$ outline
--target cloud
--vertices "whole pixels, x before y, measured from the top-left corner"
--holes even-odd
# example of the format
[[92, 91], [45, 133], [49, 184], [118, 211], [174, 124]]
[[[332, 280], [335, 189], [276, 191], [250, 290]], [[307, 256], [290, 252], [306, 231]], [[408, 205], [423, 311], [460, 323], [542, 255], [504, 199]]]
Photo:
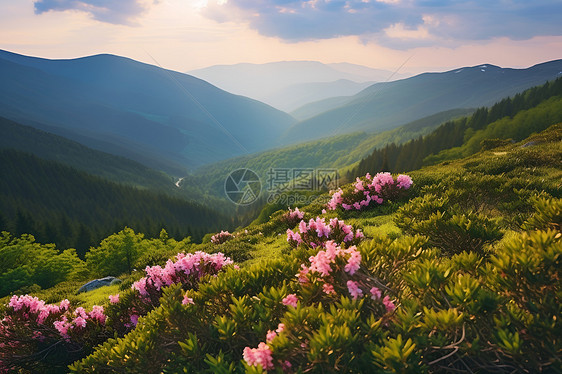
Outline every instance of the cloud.
[[40, 14], [51, 11], [63, 11], [72, 10], [81, 11], [90, 14], [92, 18], [102, 22], [117, 24], [121, 24], [132, 25], [137, 17], [146, 11], [150, 5], [160, 2], [157, 0], [66, 0], [36, 0], [34, 3], [34, 9], [36, 14]]
[[270, 0], [214, 0], [209, 2], [201, 11], [206, 17], [219, 22], [233, 21], [247, 23], [262, 35], [275, 37], [294, 42], [354, 35], [364, 40], [376, 39], [379, 43], [393, 47], [404, 48], [451, 42], [487, 40], [503, 37], [515, 40], [528, 39], [538, 36], [555, 36], [562, 35], [559, 17], [562, 12], [562, 3], [558, 0], [494, 0], [484, 1], [462, 0]]

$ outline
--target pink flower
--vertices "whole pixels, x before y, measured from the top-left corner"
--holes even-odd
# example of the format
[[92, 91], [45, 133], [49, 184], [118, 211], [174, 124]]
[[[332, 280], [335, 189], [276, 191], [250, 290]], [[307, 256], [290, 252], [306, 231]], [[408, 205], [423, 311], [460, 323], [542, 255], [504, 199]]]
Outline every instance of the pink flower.
[[211, 238], [211, 242], [214, 244], [221, 244], [232, 238], [234, 236], [227, 231], [222, 231], [221, 229], [221, 232], [212, 236]]
[[67, 310], [69, 308], [70, 304], [69, 300], [68, 299], [64, 299], [64, 300], [60, 302], [60, 309], [64, 309]]
[[108, 297], [110, 301], [110, 303], [115, 304], [119, 302], [119, 294], [114, 294], [116, 295], [109, 295]]
[[67, 317], [63, 315], [60, 320], [54, 322], [53, 324], [55, 328], [63, 338], [68, 338], [68, 331], [70, 327], [71, 329], [71, 323], [68, 322]]
[[300, 233], [306, 233], [308, 230], [308, 228], [305, 221], [303, 220], [301, 220], [299, 224], [299, 229]]
[[130, 316], [130, 320], [134, 327], [135, 326], [136, 326], [138, 322], [139, 316], [135, 314], [133, 314]]
[[252, 349], [248, 347], [245, 348], [243, 352], [243, 356], [248, 365], [255, 366], [259, 365], [265, 370], [269, 370], [274, 368], [273, 361], [272, 353], [269, 346], [261, 341], [257, 348]]
[[350, 293], [353, 299], [357, 299], [357, 298], [362, 296], [363, 292], [362, 291], [359, 287], [357, 283], [351, 280], [348, 280], [347, 282], [347, 286]]
[[194, 304], [194, 302], [192, 298], [187, 296], [187, 294], [186, 294], [183, 299], [182, 302], [183, 305]]
[[276, 330], [277, 333], [280, 333], [284, 331], [285, 327], [286, 326], [282, 323], [280, 323], [279, 322], [278, 327]]
[[77, 326], [83, 328], [85, 327], [87, 322], [86, 321], [84, 318], [80, 317], [76, 317], [72, 322]]
[[282, 303], [287, 306], [297, 307], [298, 299], [296, 295], [297, 294], [288, 294], [282, 301]]
[[323, 292], [327, 294], [335, 294], [335, 292], [334, 288], [332, 284], [325, 283], [324, 285], [323, 283]]
[[267, 343], [271, 343], [276, 336], [277, 338], [277, 334], [276, 331], [268, 330], [266, 337], [266, 341]]
[[409, 189], [413, 183], [412, 178], [407, 175], [399, 174], [396, 180], [398, 184], [398, 187], [404, 189]]
[[384, 297], [383, 302], [384, 305], [387, 311], [387, 312], [391, 312], [395, 310], [396, 306], [394, 304], [390, 299], [388, 295]]
[[361, 178], [357, 178], [356, 180], [355, 187], [356, 192], [363, 191], [364, 189], [363, 182], [359, 179]]
[[79, 316], [85, 319], [89, 318], [84, 308], [83, 307], [79, 307], [75, 309], [74, 314], [75, 316]]
[[93, 319], [98, 321], [99, 323], [104, 324], [106, 319], [106, 315], [104, 314], [104, 310], [103, 306], [94, 305], [91, 312], [89, 313], [89, 317]]
[[350, 256], [347, 263], [344, 268], [344, 271], [352, 275], [360, 268], [361, 259], [361, 255], [354, 245], [348, 249], [345, 252], [350, 254]]
[[381, 298], [382, 294], [380, 290], [376, 287], [372, 287], [370, 291], [370, 292], [372, 296], [370, 297], [374, 300], [377, 300]]

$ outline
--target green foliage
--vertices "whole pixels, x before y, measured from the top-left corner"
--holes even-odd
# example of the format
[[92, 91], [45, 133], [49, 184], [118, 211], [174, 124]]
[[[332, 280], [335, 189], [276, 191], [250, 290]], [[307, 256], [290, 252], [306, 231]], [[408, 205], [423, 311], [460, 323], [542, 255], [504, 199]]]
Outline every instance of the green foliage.
[[35, 242], [35, 238], [30, 235], [23, 235], [19, 237], [14, 237], [7, 232], [1, 232], [0, 237], [0, 271], [0, 298], [20, 289], [34, 285], [44, 288], [49, 288], [71, 277], [73, 273], [79, 270], [83, 264], [76, 254], [75, 250], [69, 249], [62, 252], [57, 251], [53, 244], [40, 244]]
[[98, 276], [119, 275], [126, 272], [130, 274], [141, 253], [147, 251], [141, 245], [144, 235], [142, 234], [136, 234], [130, 227], [108, 237], [101, 242], [99, 247], [93, 248], [86, 254], [86, 263], [93, 273]]
[[510, 98], [504, 99], [489, 108], [480, 108], [471, 116], [453, 120], [446, 122], [430, 133], [401, 145], [389, 144], [384, 147], [376, 149], [368, 157], [364, 158], [350, 174], [355, 177], [367, 173], [381, 170], [384, 159], [388, 161], [389, 171], [396, 172], [405, 172], [417, 169], [425, 165], [430, 165], [449, 160], [457, 159], [471, 155], [485, 148], [506, 144], [502, 141], [511, 138], [517, 141], [521, 141], [533, 133], [544, 130], [550, 126], [562, 122], [562, 77], [558, 79], [527, 90]]
[[96, 244], [109, 235], [128, 226], [151, 237], [157, 237], [161, 229], [165, 228], [170, 236], [179, 239], [189, 235], [199, 241], [205, 232], [222, 228], [229, 228], [230, 220], [205, 206], [190, 202], [185, 199], [114, 183], [85, 173], [56, 162], [43, 160], [31, 155], [13, 150], [1, 149], [0, 155], [0, 209], [9, 231], [17, 235], [32, 234], [41, 242], [53, 242], [60, 248], [76, 248], [81, 259], [89, 247]]
[[530, 230], [545, 230], [549, 229], [561, 231], [562, 223], [562, 198], [549, 198], [551, 199], [543, 198], [539, 198], [535, 200], [535, 206], [536, 212], [524, 223], [523, 228]]
[[[286, 229], [281, 212], [266, 212], [270, 219], [237, 230], [233, 239], [221, 245], [174, 243], [163, 234], [159, 239], [140, 239], [139, 248], [147, 253], [156, 247], [163, 257], [169, 247], [185, 245], [190, 252], [202, 249], [228, 250], [245, 259], [243, 252], [261, 256], [242, 264], [239, 270], [231, 268], [213, 277], [203, 277], [197, 287], [184, 291], [179, 285], [163, 288], [155, 309], [142, 311], [138, 325], [130, 332], [122, 327], [133, 307], [138, 309], [133, 291], [122, 291], [120, 303], [107, 305], [109, 339], [90, 354], [69, 366], [72, 372], [119, 372], [176, 373], [187, 372], [258, 373], [265, 369], [243, 358], [253, 349], [267, 347], [273, 367], [269, 372], [498, 372], [562, 372], [562, 313], [561, 304], [562, 234], [560, 230], [560, 126], [556, 126], [527, 140], [534, 145], [509, 144], [501, 150], [508, 155], [483, 152], [470, 158], [413, 172], [415, 198], [393, 208], [394, 217], [355, 211], [352, 224], [362, 226], [394, 219], [403, 232], [392, 235], [375, 235], [359, 245], [360, 267], [352, 274], [345, 270], [348, 255], [336, 255], [326, 275], [294, 276], [310, 268], [320, 249], [298, 249], [291, 251], [282, 235]], [[320, 205], [308, 205], [301, 210], [309, 215], [332, 218], [335, 213], [322, 214]], [[473, 121], [474, 128], [482, 128], [482, 110]], [[361, 287], [362, 295], [353, 295], [352, 286]], [[296, 306], [286, 299], [290, 294], [296, 301]], [[124, 242], [125, 232], [115, 235]], [[194, 301], [183, 304], [185, 296]], [[329, 282], [334, 290], [323, 288]]]
[[428, 236], [430, 244], [440, 249], [444, 255], [449, 256], [466, 251], [473, 251], [481, 255], [485, 255], [485, 245], [501, 238], [502, 234], [497, 224], [492, 220], [481, 214], [470, 212], [463, 213], [463, 209], [456, 205], [452, 205], [447, 198], [439, 198], [431, 193], [422, 197], [418, 197], [399, 209], [395, 219], [396, 224], [406, 233], [413, 235], [419, 234]]

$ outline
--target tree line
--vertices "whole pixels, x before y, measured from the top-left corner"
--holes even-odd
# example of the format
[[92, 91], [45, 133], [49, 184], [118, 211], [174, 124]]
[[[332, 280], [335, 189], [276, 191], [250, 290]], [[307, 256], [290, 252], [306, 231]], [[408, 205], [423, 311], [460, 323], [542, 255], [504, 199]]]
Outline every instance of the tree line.
[[0, 231], [8, 231], [17, 236], [24, 234], [33, 234], [41, 243], [55, 243], [58, 248], [75, 248], [82, 259], [87, 249], [109, 235], [122, 229], [127, 226], [150, 237], [157, 237], [164, 227], [172, 238], [180, 239], [189, 236], [196, 241], [200, 240], [207, 232], [230, 228], [233, 224], [231, 219], [214, 211], [207, 207], [183, 199], [115, 183], [93, 176], [56, 162], [44, 160], [32, 155], [18, 151], [6, 149], [0, 151]]
[[[444, 123], [428, 135], [419, 137], [401, 145], [389, 144], [382, 148], [375, 149], [370, 155], [360, 161], [358, 165], [347, 173], [346, 179], [351, 180], [356, 176], [379, 171], [405, 172], [418, 169], [428, 163], [423, 161], [431, 155], [436, 155], [440, 152], [449, 149], [462, 146], [477, 132], [484, 129], [489, 125], [503, 118], [513, 118], [516, 114], [534, 108], [552, 98], [562, 95], [562, 77], [543, 85], [531, 88], [515, 95], [504, 99], [490, 107], [480, 107], [470, 116], [448, 121]], [[531, 129], [519, 129], [516, 140], [521, 140], [530, 134]], [[554, 124], [545, 122], [540, 130]], [[520, 127], [527, 127], [525, 122], [521, 122]]]

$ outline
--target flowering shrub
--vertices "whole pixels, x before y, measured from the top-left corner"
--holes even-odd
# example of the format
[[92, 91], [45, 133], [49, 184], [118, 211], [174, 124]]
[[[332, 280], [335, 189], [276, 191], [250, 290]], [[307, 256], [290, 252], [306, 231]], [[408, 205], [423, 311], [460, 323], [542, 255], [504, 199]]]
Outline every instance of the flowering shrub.
[[298, 233], [288, 228], [287, 233], [287, 240], [291, 246], [296, 247], [302, 244], [305, 244], [315, 248], [319, 246], [324, 247], [326, 242], [331, 240], [340, 243], [345, 243], [348, 245], [356, 245], [365, 237], [359, 228], [355, 232], [351, 225], [346, 225], [344, 221], [337, 218], [331, 218], [327, 224], [325, 218], [316, 217], [316, 220], [310, 219], [308, 223], [305, 221], [300, 221]]
[[[373, 300], [381, 300], [382, 292], [378, 287], [384, 286], [366, 272], [360, 272], [362, 256], [355, 246], [344, 249], [337, 245], [332, 241], [328, 241], [325, 246], [325, 250], [321, 250], [314, 256], [309, 257], [310, 266], [301, 263], [301, 268], [297, 276], [300, 283], [304, 285], [309, 285], [315, 288], [322, 288], [323, 293], [329, 295], [349, 295], [354, 300], [369, 294]], [[394, 310], [394, 306], [389, 297], [385, 295], [384, 304], [388, 312]]]
[[402, 196], [406, 190], [410, 188], [413, 183], [411, 178], [407, 175], [398, 175], [395, 180], [390, 173], [377, 173], [373, 178], [368, 172], [364, 178], [357, 178], [355, 183], [352, 185], [353, 189], [348, 189], [345, 191], [340, 188], [332, 194], [331, 200], [327, 204], [328, 209], [335, 210], [340, 206], [346, 210], [361, 210], [373, 204], [381, 204], [386, 200], [394, 200]]
[[216, 234], [211, 237], [211, 242], [214, 244], [220, 244], [224, 243], [229, 240], [235, 237], [230, 233], [227, 231], [220, 231], [222, 232]]
[[289, 227], [293, 227], [304, 218], [304, 212], [300, 211], [297, 207], [293, 212], [293, 210], [289, 208], [289, 211], [284, 213], [281, 217], [280, 219], [282, 223], [284, 223]]
[[[376, 285], [383, 286], [366, 271], [361, 271], [361, 254], [355, 246], [344, 249], [337, 245], [332, 241], [327, 241], [324, 250], [319, 250], [316, 255], [310, 256], [306, 264], [301, 264], [301, 269], [297, 275], [300, 291], [303, 295], [301, 305], [299, 306], [299, 297], [293, 293], [288, 295], [282, 299], [282, 304], [290, 308], [285, 314], [277, 329], [267, 331], [265, 342], [260, 342], [257, 348], [245, 347], [243, 357], [248, 366], [253, 366], [268, 370], [279, 368], [286, 372], [292, 368], [292, 362], [306, 362], [310, 356], [318, 349], [327, 351], [331, 349], [329, 337], [318, 337], [327, 332], [321, 327], [315, 331], [308, 326], [321, 322], [310, 316], [306, 319], [299, 319], [298, 324], [291, 320], [292, 314], [310, 308], [305, 305], [312, 305], [313, 310], [316, 302], [332, 305], [338, 300], [348, 300], [365, 305], [366, 309], [380, 317], [395, 310], [396, 306], [388, 294], [383, 297], [383, 293]], [[317, 340], [322, 341], [321, 346], [316, 346]], [[330, 324], [330, 318], [326, 317], [325, 323]], [[330, 330], [336, 327], [324, 326]], [[360, 307], [356, 303], [354, 307]]]
[[[81, 307], [72, 308], [69, 301], [65, 299], [59, 305], [51, 304], [46, 304], [43, 300], [27, 295], [18, 296], [14, 294], [7, 306], [4, 317], [0, 322], [0, 372], [15, 370], [38, 364], [29, 361], [30, 356], [37, 352], [44, 352], [44, 356], [66, 355], [71, 359], [79, 358], [78, 351], [90, 352], [91, 348], [105, 340], [104, 328], [107, 317], [102, 306], [94, 306], [90, 312]], [[49, 359], [44, 364], [49, 365]]]
[[199, 251], [192, 254], [187, 254], [181, 253], [177, 254], [176, 261], [168, 260], [164, 267], [159, 266], [147, 267], [145, 271], [147, 275], [134, 283], [131, 288], [139, 293], [141, 299], [157, 306], [159, 298], [162, 296], [162, 288], [174, 284], [181, 284], [184, 288], [189, 289], [196, 288], [201, 278], [206, 275], [215, 275], [225, 266], [233, 264], [232, 260], [226, 257], [221, 253], [210, 254]]
[[[200, 279], [206, 275], [214, 275], [233, 262], [221, 253], [209, 254], [202, 252], [191, 254], [177, 253], [175, 261], [169, 260], [164, 267], [154, 266], [145, 269], [147, 275], [132, 285], [132, 290], [124, 295], [110, 295], [107, 314], [103, 306], [94, 305], [89, 312], [82, 307], [73, 308], [68, 300], [63, 300], [59, 305], [47, 304], [42, 300], [28, 295], [20, 296], [14, 295], [7, 306], [4, 318], [0, 322], [0, 351], [0, 371], [24, 368], [28, 362], [34, 363], [28, 358], [36, 352], [45, 352], [45, 356], [51, 357], [60, 364], [66, 362], [62, 367], [79, 358], [82, 354], [90, 352], [91, 348], [107, 339], [113, 330], [122, 336], [137, 325], [138, 319], [159, 305], [159, 299], [163, 293], [163, 288], [177, 283], [187, 289], [197, 288]], [[193, 300], [185, 295], [183, 304], [192, 304]], [[66, 356], [66, 360], [57, 357], [61, 355]], [[107, 320], [112, 320], [109, 326]]]

